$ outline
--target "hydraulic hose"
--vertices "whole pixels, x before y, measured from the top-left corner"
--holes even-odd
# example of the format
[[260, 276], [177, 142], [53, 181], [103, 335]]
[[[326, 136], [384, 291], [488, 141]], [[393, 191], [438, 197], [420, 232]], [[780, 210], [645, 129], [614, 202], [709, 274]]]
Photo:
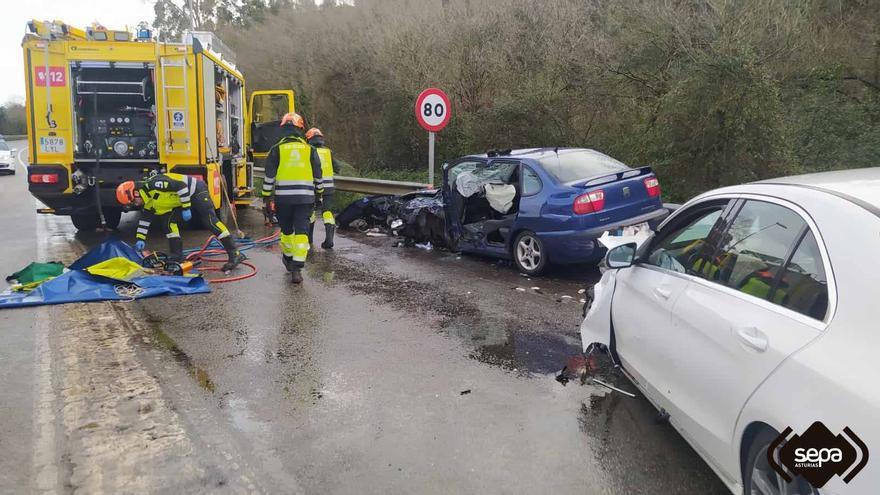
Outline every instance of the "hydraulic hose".
[[[200, 248], [186, 250], [186, 259], [190, 261], [200, 260], [203, 264], [208, 263], [224, 263], [228, 260], [228, 256], [216, 236], [211, 235]], [[243, 252], [258, 246], [268, 246], [277, 242], [280, 238], [280, 230], [276, 230], [273, 234], [254, 240], [243, 238], [237, 240], [238, 249]], [[255, 276], [258, 270], [253, 264], [243, 260], [240, 264], [247, 267], [252, 271], [241, 275], [213, 278], [205, 278], [211, 283], [228, 283], [247, 279]], [[205, 272], [218, 272], [222, 269], [217, 266], [203, 265], [199, 270]]]

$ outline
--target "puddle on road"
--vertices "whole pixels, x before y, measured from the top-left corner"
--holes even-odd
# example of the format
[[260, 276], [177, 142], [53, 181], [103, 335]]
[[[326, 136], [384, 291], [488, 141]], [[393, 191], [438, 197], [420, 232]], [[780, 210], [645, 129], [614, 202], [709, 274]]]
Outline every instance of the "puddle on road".
[[253, 434], [265, 432], [268, 428], [267, 424], [253, 418], [250, 408], [246, 400], [236, 397], [231, 397], [226, 400], [227, 409], [230, 411], [230, 419], [237, 429], [245, 433]]
[[574, 339], [555, 333], [535, 333], [526, 331], [510, 320], [482, 316], [475, 320], [453, 320], [445, 325], [446, 331], [463, 339], [469, 339], [475, 348], [470, 357], [484, 363], [500, 366], [508, 370], [546, 374], [558, 372], [561, 363], [569, 356], [580, 351], [580, 344]]
[[419, 313], [436, 319], [438, 330], [461, 339], [467, 345], [473, 348], [470, 357], [481, 362], [502, 367], [510, 371], [545, 374], [559, 372], [560, 364], [569, 356], [580, 351], [579, 337], [573, 334], [569, 337], [558, 333], [535, 331], [527, 326], [522, 320], [513, 316], [505, 317], [488, 314], [471, 298], [452, 293], [434, 284], [399, 278], [386, 272], [370, 270], [360, 264], [332, 254], [318, 253], [311, 259], [306, 269], [311, 276], [320, 279], [329, 284], [341, 283], [354, 292], [373, 296], [407, 313]]

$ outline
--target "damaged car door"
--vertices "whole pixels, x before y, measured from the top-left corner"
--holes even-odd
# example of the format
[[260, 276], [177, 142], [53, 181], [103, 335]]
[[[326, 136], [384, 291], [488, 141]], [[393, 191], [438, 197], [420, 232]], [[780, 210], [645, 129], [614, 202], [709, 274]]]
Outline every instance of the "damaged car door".
[[[809, 224], [808, 216], [792, 204], [772, 198], [750, 199], [738, 202], [714, 252], [700, 269], [692, 273], [691, 281], [674, 304], [671, 322], [664, 337], [671, 343], [655, 350], [659, 359], [676, 365], [667, 369], [668, 385], [663, 390], [672, 406], [669, 412], [685, 432], [720, 466], [736, 466], [737, 446], [731, 445], [737, 418], [748, 398], [782, 361], [821, 334], [828, 307], [828, 292], [825, 265], [817, 239], [822, 239]], [[738, 473], [727, 473], [733, 478]]]
[[672, 322], [672, 307], [690, 282], [686, 275], [700, 269], [701, 259], [712, 249], [714, 233], [719, 229], [720, 221], [730, 200], [724, 199], [700, 203], [682, 211], [660, 230], [638, 262], [633, 267], [618, 270], [611, 317], [613, 323], [616, 351], [624, 367], [645, 389], [650, 398], [661, 407], [668, 408], [663, 392], [670, 386], [669, 363], [664, 357], [669, 353], [659, 351], [664, 347], [682, 344], [669, 338], [669, 328]]
[[443, 199], [446, 211], [447, 227], [455, 250], [482, 254], [499, 257], [509, 257], [509, 238], [519, 210], [520, 197], [518, 185], [520, 181], [520, 164], [517, 160], [507, 159], [483, 160], [472, 156], [444, 167]]

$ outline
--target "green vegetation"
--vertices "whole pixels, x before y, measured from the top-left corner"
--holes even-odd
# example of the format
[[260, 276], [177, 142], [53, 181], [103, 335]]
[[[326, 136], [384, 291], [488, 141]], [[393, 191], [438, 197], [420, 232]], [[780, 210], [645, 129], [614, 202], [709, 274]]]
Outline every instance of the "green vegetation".
[[431, 85], [443, 88], [452, 98], [453, 120], [438, 137], [438, 162], [470, 152], [532, 146], [583, 146], [601, 150], [632, 165], [653, 165], [660, 176], [667, 200], [681, 200], [708, 188], [799, 172], [878, 165], [880, 154], [880, 0], [699, 0], [682, 2], [646, 0], [358, 0], [344, 4], [255, 0], [246, 2], [251, 10], [201, 15], [236, 52], [250, 89], [294, 87], [299, 109], [310, 124], [322, 127], [336, 155], [356, 164], [364, 175], [387, 171], [424, 170], [427, 152], [426, 133], [416, 125], [412, 109], [417, 92]]
[[26, 134], [25, 108], [23, 104], [11, 101], [0, 106], [0, 134], [5, 135], [21, 135]]

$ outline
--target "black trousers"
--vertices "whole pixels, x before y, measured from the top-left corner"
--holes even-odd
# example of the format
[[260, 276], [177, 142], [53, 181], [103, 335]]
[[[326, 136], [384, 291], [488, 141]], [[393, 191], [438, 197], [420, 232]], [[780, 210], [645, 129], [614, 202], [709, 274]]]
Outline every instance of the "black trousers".
[[282, 234], [288, 235], [295, 234], [307, 234], [309, 225], [309, 218], [314, 206], [311, 202], [310, 204], [282, 205], [276, 204], [276, 214]]
[[198, 180], [195, 191], [191, 198], [192, 208], [195, 214], [201, 221], [213, 234], [219, 238], [225, 237], [229, 235], [228, 229], [218, 218], [205, 183]]

